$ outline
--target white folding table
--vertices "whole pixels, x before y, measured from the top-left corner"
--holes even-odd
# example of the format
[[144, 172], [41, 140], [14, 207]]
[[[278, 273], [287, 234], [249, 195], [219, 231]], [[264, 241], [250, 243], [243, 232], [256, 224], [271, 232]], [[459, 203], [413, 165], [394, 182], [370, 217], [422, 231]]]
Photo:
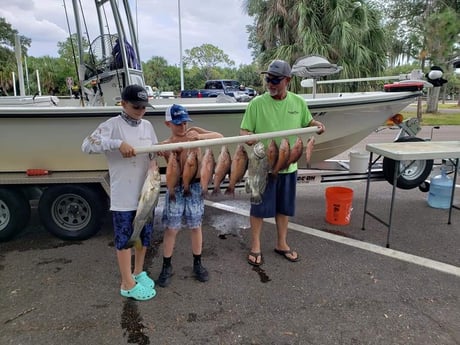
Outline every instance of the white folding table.
[[[401, 161], [409, 161], [439, 159], [448, 159], [452, 161], [454, 165], [453, 189], [451, 195], [448, 219], [448, 224], [451, 224], [451, 215], [453, 206], [454, 195], [460, 156], [460, 141], [418, 141], [414, 142], [400, 142], [369, 144], [366, 145], [366, 150], [370, 152], [367, 179], [362, 227], [365, 231], [365, 225], [366, 215], [369, 215], [381, 223], [387, 226], [387, 240], [386, 247], [389, 248], [390, 244], [390, 236], [392, 224], [395, 193], [398, 177], [403, 173], [405, 169], [401, 170]], [[388, 222], [383, 220], [373, 213], [367, 210], [371, 177], [371, 168], [377, 159], [373, 161], [373, 153], [394, 160], [395, 167], [394, 169], [393, 184]]]

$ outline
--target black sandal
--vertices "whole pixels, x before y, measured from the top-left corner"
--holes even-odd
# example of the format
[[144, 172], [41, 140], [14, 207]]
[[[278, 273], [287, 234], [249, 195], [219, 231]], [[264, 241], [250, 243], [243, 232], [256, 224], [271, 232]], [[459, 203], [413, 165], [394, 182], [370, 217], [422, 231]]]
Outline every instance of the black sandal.
[[[260, 253], [262, 252], [250, 252], [247, 260], [250, 265], [258, 267], [259, 266], [263, 264], [264, 260], [263, 259], [263, 255]], [[254, 261], [249, 258], [251, 256], [255, 258], [255, 260]], [[260, 256], [260, 260], [258, 262], [258, 260]]]

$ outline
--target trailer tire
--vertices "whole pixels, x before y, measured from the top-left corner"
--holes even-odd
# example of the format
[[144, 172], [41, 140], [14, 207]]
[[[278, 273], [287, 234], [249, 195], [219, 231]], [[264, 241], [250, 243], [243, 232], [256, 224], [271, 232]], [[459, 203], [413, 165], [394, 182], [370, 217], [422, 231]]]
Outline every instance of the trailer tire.
[[96, 234], [101, 228], [105, 212], [107, 211], [107, 202], [100, 192], [88, 186], [82, 185], [55, 185], [45, 189], [40, 199], [38, 206], [38, 210], [41, 221], [48, 231], [59, 238], [66, 240], [85, 240]]
[[29, 202], [23, 194], [22, 192], [11, 189], [0, 189], [0, 241], [6, 241], [17, 235], [26, 227], [30, 220], [31, 210]]
[[[406, 172], [400, 175], [397, 179], [397, 187], [406, 190], [415, 188], [421, 185], [427, 178], [430, 174], [432, 170], [433, 164], [433, 160], [416, 160], [413, 164]], [[384, 156], [382, 169], [384, 177], [386, 181], [393, 185], [393, 179], [395, 167], [395, 161]], [[395, 141], [398, 142], [411, 142], [424, 141], [423, 139], [416, 137], [402, 137]], [[403, 164], [403, 160], [401, 163]]]

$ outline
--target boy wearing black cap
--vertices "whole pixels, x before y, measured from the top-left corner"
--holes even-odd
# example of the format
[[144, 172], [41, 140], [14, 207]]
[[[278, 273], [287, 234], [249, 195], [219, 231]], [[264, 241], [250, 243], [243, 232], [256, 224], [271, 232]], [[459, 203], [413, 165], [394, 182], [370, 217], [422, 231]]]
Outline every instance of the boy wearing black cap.
[[[181, 228], [183, 219], [191, 232], [191, 239], [193, 259], [193, 272], [197, 280], [201, 282], [205, 282], [209, 280], [208, 271], [201, 265], [202, 241], [202, 230], [201, 225], [204, 212], [204, 200], [199, 179], [199, 169], [194, 181], [190, 184], [190, 195], [184, 195], [184, 186], [180, 183], [174, 188], [175, 200], [171, 200], [168, 191], [166, 195], [162, 221], [166, 229], [164, 234], [163, 243], [163, 266], [157, 282], [159, 286], [164, 287], [168, 286], [171, 282], [172, 270], [171, 260], [177, 234]], [[209, 131], [199, 127], [195, 127], [187, 128], [187, 123], [192, 121], [185, 107], [177, 104], [174, 104], [166, 110], [165, 117], [165, 124], [171, 129], [171, 136], [161, 144], [198, 140], [221, 138], [222, 134], [215, 132]], [[168, 162], [169, 156], [169, 152], [162, 153]], [[200, 157], [201, 154], [199, 149], [195, 149]], [[180, 156], [181, 150], [178, 150], [177, 156]]]
[[124, 249], [133, 231], [132, 223], [137, 210], [139, 197], [152, 156], [148, 154], [136, 154], [134, 147], [149, 146], [158, 143], [156, 134], [151, 123], [143, 119], [145, 108], [149, 106], [147, 92], [141, 85], [129, 85], [122, 92], [122, 113], [100, 124], [94, 132], [83, 140], [82, 151], [86, 153], [104, 153], [108, 162], [110, 178], [111, 198], [110, 210], [112, 211], [114, 230], [114, 239], [121, 278], [120, 295], [138, 300], [148, 300], [155, 296], [154, 282], [143, 269], [146, 251], [149, 246], [153, 224], [146, 224], [141, 233], [142, 248], [134, 248], [135, 258], [133, 271], [131, 271], [131, 249]]

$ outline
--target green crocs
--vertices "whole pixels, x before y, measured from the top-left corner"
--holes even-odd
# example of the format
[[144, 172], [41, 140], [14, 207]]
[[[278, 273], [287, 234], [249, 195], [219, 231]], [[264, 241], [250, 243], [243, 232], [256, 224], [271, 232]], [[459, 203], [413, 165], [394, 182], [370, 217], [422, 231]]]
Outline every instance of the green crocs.
[[151, 288], [153, 289], [155, 286], [155, 282], [149, 277], [145, 271], [143, 271], [137, 275], [133, 275], [133, 278], [136, 282], [141, 284], [146, 287]]
[[155, 297], [156, 293], [154, 289], [146, 287], [139, 283], [137, 283], [132, 289], [128, 290], [126, 290], [120, 289], [120, 293], [123, 297], [132, 298], [136, 300], [142, 301], [151, 299], [151, 298]]

